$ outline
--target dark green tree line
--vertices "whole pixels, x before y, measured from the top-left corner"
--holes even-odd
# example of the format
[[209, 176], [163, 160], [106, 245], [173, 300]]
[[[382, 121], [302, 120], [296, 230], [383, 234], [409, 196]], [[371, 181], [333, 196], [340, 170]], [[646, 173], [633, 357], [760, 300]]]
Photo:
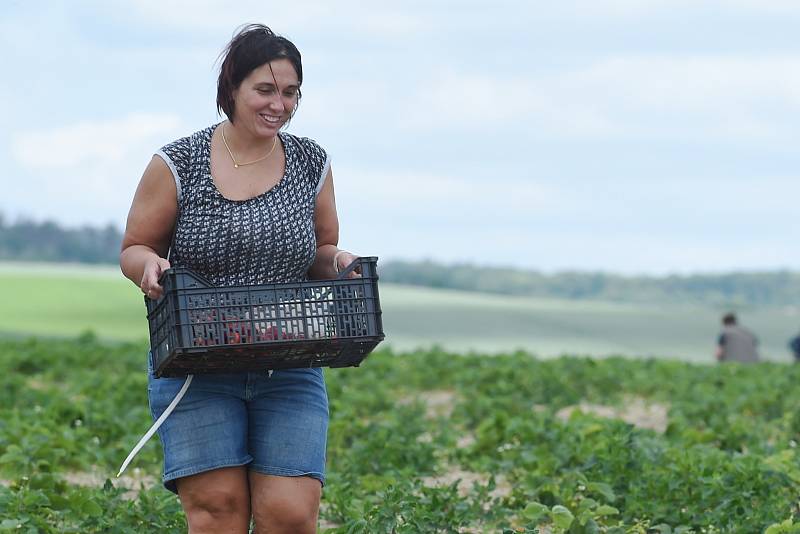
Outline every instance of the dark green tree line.
[[23, 218], [10, 224], [0, 213], [0, 259], [19, 261], [74, 262], [89, 263], [117, 263], [122, 235], [120, 231], [110, 224], [101, 228], [86, 226], [78, 228], [64, 228], [52, 221], [37, 222]]
[[429, 261], [421, 262], [392, 261], [383, 263], [379, 269], [381, 280], [395, 283], [523, 296], [562, 298], [581, 300], [586, 299], [647, 302], [701, 303], [722, 306], [765, 305], [800, 305], [800, 273], [791, 271], [737, 272], [720, 274], [652, 276], [627, 276], [598, 272], [563, 272], [548, 274], [530, 270], [476, 266], [467, 264], [445, 265]]

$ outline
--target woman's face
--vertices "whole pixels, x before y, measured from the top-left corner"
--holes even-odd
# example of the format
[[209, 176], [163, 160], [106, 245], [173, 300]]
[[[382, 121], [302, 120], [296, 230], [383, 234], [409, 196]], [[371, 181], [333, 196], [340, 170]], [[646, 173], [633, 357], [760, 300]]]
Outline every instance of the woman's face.
[[234, 122], [236, 126], [243, 126], [256, 136], [273, 137], [289, 119], [297, 103], [299, 86], [297, 74], [291, 62], [287, 59], [278, 59], [260, 66], [253, 70], [233, 93], [234, 107]]

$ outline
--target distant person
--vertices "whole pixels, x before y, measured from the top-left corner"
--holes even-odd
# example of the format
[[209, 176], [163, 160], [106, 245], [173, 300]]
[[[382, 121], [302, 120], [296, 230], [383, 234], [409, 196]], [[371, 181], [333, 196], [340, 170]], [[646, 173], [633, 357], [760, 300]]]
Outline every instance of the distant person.
[[800, 334], [799, 334], [790, 339], [788, 346], [791, 350], [793, 354], [795, 363], [800, 363]]
[[737, 319], [734, 313], [728, 313], [722, 317], [723, 328], [719, 335], [716, 356], [717, 360], [721, 362], [735, 361], [736, 362], [755, 362], [759, 361], [757, 346], [758, 341], [755, 335], [747, 329], [737, 324]]

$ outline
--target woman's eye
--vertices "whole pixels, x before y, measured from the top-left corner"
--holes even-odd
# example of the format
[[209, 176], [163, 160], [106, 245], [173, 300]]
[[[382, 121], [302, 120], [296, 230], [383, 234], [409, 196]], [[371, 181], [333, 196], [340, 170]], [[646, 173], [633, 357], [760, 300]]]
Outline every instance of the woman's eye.
[[258, 90], [261, 94], [265, 94], [269, 95], [270, 94], [274, 94], [274, 89], [270, 88], [263, 88]]

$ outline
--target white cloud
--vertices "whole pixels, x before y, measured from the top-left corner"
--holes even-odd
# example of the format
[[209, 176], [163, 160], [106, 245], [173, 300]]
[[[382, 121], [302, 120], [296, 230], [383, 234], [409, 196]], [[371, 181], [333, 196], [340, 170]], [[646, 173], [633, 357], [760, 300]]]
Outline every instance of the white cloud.
[[19, 132], [12, 137], [12, 154], [19, 167], [18, 178], [11, 183], [4, 209], [12, 213], [22, 213], [38, 218], [54, 219], [71, 224], [94, 224], [110, 222], [122, 227], [136, 187], [143, 171], [156, 149], [185, 133], [181, 120], [175, 116], [138, 113], [119, 118], [101, 121], [83, 121], [50, 130]]
[[702, 111], [707, 110], [715, 112], [731, 111], [730, 107], [736, 103], [750, 106], [764, 98], [769, 98], [773, 105], [787, 104], [794, 109], [800, 108], [800, 56], [769, 57], [713, 56], [630, 56], [602, 59], [583, 71], [567, 74], [560, 80], [565, 90], [584, 87], [615, 99], [633, 108], [658, 108], [666, 110]]
[[[410, 226], [416, 226], [414, 221], [433, 220], [446, 220], [453, 223], [466, 219], [475, 221], [484, 218], [488, 220], [494, 217], [521, 219], [528, 218], [532, 212], [544, 213], [565, 199], [557, 197], [566, 194], [563, 189], [546, 184], [516, 179], [491, 178], [479, 181], [442, 174], [407, 171], [379, 171], [342, 166], [336, 168], [335, 186], [337, 191], [337, 202], [347, 210], [362, 212], [366, 209], [382, 215], [405, 218]], [[358, 206], [368, 202], [372, 209]]]
[[722, 139], [771, 139], [797, 134], [800, 129], [800, 57], [654, 56], [626, 56], [600, 59], [581, 69], [512, 79], [478, 74], [449, 72], [438, 76], [426, 87], [412, 94], [406, 102], [394, 107], [407, 111], [397, 119], [407, 129], [445, 130], [466, 126], [477, 129], [497, 127], [498, 131], [512, 126], [536, 136], [589, 137], [639, 136], [685, 140], [704, 138], [713, 142]]
[[132, 0], [123, 12], [137, 16], [152, 25], [197, 31], [230, 31], [244, 22], [262, 22], [290, 36], [299, 27], [304, 34], [335, 29], [338, 33], [355, 32], [382, 37], [413, 34], [420, 31], [455, 31], [496, 26], [522, 25], [535, 29], [537, 22], [550, 20], [554, 17], [571, 21], [588, 21], [593, 24], [603, 24], [609, 21], [656, 18], [679, 11], [689, 17], [707, 11], [719, 14], [800, 14], [800, 4], [792, 0], [617, 0], [564, 0], [556, 4], [538, 2], [526, 3], [515, 0], [500, 0], [490, 3], [480, 0], [462, 0], [408, 1], [401, 4], [389, 0], [366, 2], [362, 0], [343, 0], [333, 3], [320, 0], [297, 0], [291, 3], [265, 3], [259, 0], [240, 0], [234, 4], [220, 0], [195, 0], [189, 9], [185, 0]]
[[385, 173], [343, 168], [337, 169], [337, 200], [342, 228], [342, 246], [388, 258], [434, 258], [444, 261], [468, 261], [542, 268], [621, 271], [628, 273], [657, 273], [792, 267], [800, 260], [800, 255], [789, 244], [798, 231], [793, 200], [800, 178], [788, 176], [764, 176], [757, 179], [709, 178], [701, 175], [672, 178], [660, 176], [581, 184], [570, 181], [542, 181], [515, 183], [511, 180], [492, 180], [478, 185], [453, 176], [396, 172]]
[[[717, 0], [714, 4], [719, 8], [723, 9], [728, 8], [739, 9], [752, 12], [786, 14], [794, 13], [795, 14], [800, 13], [800, 4], [794, 0]], [[696, 2], [686, 2], [691, 4]]]
[[580, 87], [573, 87], [573, 95], [566, 95], [561, 92], [565, 83], [560, 78], [534, 77], [513, 79], [487, 75], [455, 73], [451, 71], [435, 78], [422, 89], [412, 94], [405, 106], [398, 106], [402, 114], [397, 117], [397, 122], [406, 129], [448, 130], [453, 128], [470, 127], [476, 130], [506, 128], [509, 124], [532, 130], [565, 135], [607, 135], [620, 129], [609, 118], [593, 108], [590, 101], [575, 93]]
[[189, 10], [183, 0], [138, 0], [130, 5], [134, 13], [153, 24], [182, 29], [224, 31], [231, 35], [235, 28], [245, 23], [255, 22], [264, 23], [274, 30], [291, 38], [300, 32], [306, 35], [335, 28], [338, 33], [356, 31], [375, 36], [408, 35], [420, 30], [435, 27], [434, 23], [422, 16], [418, 10], [398, 9], [395, 3], [381, 5], [377, 3], [366, 5], [356, 0], [332, 3], [318, 0], [304, 0], [282, 4], [268, 4], [259, 0], [241, 0], [233, 4], [219, 0], [195, 0]]
[[664, 11], [685, 13], [688, 17], [694, 12], [709, 10], [720, 14], [737, 12], [775, 14], [800, 13], [800, 4], [793, 0], [640, 0], [595, 0], [588, 2], [581, 0], [564, 0], [553, 10], [573, 12], [576, 16], [584, 18], [610, 18], [660, 16]]
[[85, 121], [53, 129], [18, 133], [14, 135], [12, 143], [12, 153], [21, 165], [30, 170], [45, 170], [74, 168], [79, 166], [108, 167], [120, 164], [145, 145], [152, 147], [154, 143], [166, 141], [168, 136], [180, 130], [181, 122], [180, 118], [174, 115], [158, 115], [142, 113], [135, 113], [122, 118], [99, 121]]
[[179, 0], [138, 0], [130, 3], [132, 13], [146, 20], [155, 26], [163, 26], [177, 28], [191, 28], [195, 30], [224, 30], [231, 33], [239, 25], [249, 22], [261, 22], [268, 19], [270, 26], [274, 26], [276, 30], [284, 25], [297, 27], [303, 17], [312, 22], [331, 13], [334, 6], [321, 1], [304, 0], [301, 7], [287, 4], [284, 8], [279, 4], [269, 5], [262, 1], [254, 0], [240, 0], [234, 4], [217, 0], [194, 0], [190, 8], [187, 2]]
[[376, 224], [363, 224], [366, 218], [360, 217], [361, 224], [347, 224], [343, 229], [340, 245], [361, 254], [377, 255], [383, 259], [433, 259], [446, 262], [469, 262], [487, 265], [504, 265], [553, 271], [570, 270], [618, 272], [633, 275], [645, 273], [663, 275], [671, 273], [718, 272], [741, 270], [766, 270], [782, 268], [796, 269], [800, 258], [783, 237], [752, 237], [717, 241], [683, 235], [653, 236], [641, 233], [611, 232], [596, 233], [592, 228], [563, 231], [558, 228], [508, 225], [504, 228], [452, 228], [434, 225], [423, 231], [405, 228], [404, 219], [394, 219], [394, 225], [381, 227]]

